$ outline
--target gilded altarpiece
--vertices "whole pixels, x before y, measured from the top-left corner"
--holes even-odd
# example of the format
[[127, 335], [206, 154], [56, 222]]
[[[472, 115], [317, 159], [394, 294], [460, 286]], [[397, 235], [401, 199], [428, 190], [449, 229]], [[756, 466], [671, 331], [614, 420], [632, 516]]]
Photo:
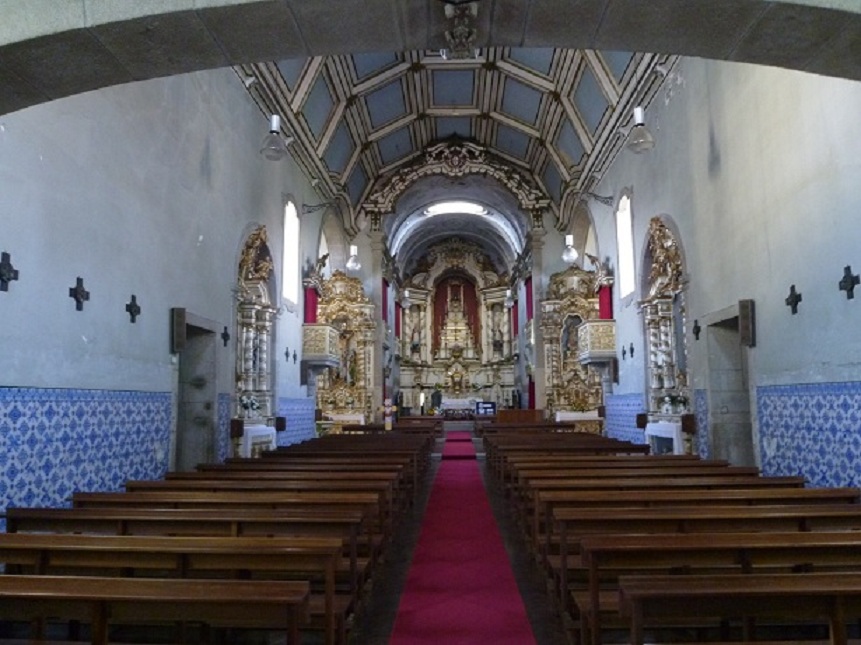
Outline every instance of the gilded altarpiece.
[[[322, 281], [317, 313], [322, 353], [337, 352], [341, 361], [337, 367], [330, 367], [317, 377], [317, 406], [327, 418], [356, 418], [360, 416], [366, 421], [373, 418], [373, 387], [374, 341], [377, 325], [375, 321], [375, 308], [364, 292], [361, 280], [347, 275], [341, 271], [334, 271], [329, 279]], [[335, 337], [330, 328], [337, 332], [337, 350], [333, 346]]]
[[[599, 304], [597, 293], [600, 278], [598, 274], [573, 265], [564, 271], [551, 275], [545, 298], [541, 302], [542, 314], [540, 331], [543, 335], [545, 352], [545, 381], [548, 414], [552, 417], [555, 413], [569, 411], [584, 412], [597, 409], [603, 403], [602, 377], [598, 369], [585, 363], [582, 356], [592, 354], [609, 346], [611, 355], [615, 348], [615, 330], [613, 321], [599, 321]], [[581, 348], [581, 342], [588, 345]]]
[[509, 275], [497, 271], [479, 246], [460, 240], [452, 240], [430, 248], [425, 258], [405, 280], [410, 296], [405, 308], [400, 343], [400, 370], [403, 405], [415, 414], [420, 412], [471, 411], [477, 401], [493, 402], [502, 407], [508, 404], [514, 384], [514, 363], [510, 315], [504, 304]]

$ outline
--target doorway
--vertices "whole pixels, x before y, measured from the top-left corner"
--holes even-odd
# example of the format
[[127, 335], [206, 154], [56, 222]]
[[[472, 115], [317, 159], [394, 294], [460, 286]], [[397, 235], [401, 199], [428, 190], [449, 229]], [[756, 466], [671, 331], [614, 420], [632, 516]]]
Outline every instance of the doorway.
[[750, 403], [749, 372], [739, 327], [739, 316], [735, 315], [710, 324], [706, 328], [708, 360], [708, 386], [707, 390], [709, 417], [710, 438], [714, 458], [728, 460], [732, 465], [745, 466], [756, 466]]
[[192, 471], [199, 463], [213, 463], [216, 458], [216, 335], [214, 331], [186, 323], [186, 343], [179, 355], [179, 378], [177, 420], [174, 469], [181, 471]]

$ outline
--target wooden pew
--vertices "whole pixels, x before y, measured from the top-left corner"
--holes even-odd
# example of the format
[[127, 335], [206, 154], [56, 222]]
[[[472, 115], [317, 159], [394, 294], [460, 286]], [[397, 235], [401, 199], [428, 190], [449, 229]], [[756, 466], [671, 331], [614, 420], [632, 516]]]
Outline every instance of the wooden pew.
[[337, 491], [346, 493], [361, 492], [371, 492], [379, 495], [379, 502], [383, 510], [386, 525], [393, 526], [397, 511], [405, 507], [405, 500], [395, 498], [395, 476], [384, 476], [376, 479], [341, 480], [331, 481], [323, 479], [306, 479], [269, 480], [264, 484], [259, 480], [247, 480], [215, 477], [206, 479], [130, 480], [126, 482], [125, 487], [128, 492], [189, 491], [208, 491], [213, 492], [246, 491], [255, 493], [306, 492]]
[[630, 642], [634, 645], [644, 644], [644, 627], [657, 621], [681, 617], [690, 618], [730, 617], [767, 618], [793, 623], [815, 621], [824, 621], [829, 625], [831, 644], [847, 645], [846, 621], [861, 619], [861, 576], [856, 572], [831, 572], [827, 573], [711, 575], [695, 576], [624, 576], [619, 579], [620, 612], [630, 620]]
[[[278, 630], [285, 634], [288, 644], [299, 644], [299, 626], [307, 618], [309, 587], [307, 582], [292, 581], [159, 579], [70, 576], [31, 576], [1, 575], [0, 580], [0, 620], [21, 620], [22, 616], [48, 617], [89, 622], [92, 627], [92, 645], [107, 645], [109, 624], [143, 624], [197, 621], [220, 627]], [[40, 641], [44, 634], [34, 634]]]
[[839, 505], [731, 506], [710, 505], [639, 509], [617, 508], [562, 508], [553, 510], [553, 521], [559, 540], [558, 560], [554, 555], [549, 535], [544, 549], [545, 563], [558, 583], [556, 588], [563, 608], [570, 609], [569, 574], [572, 562], [579, 565], [577, 545], [590, 536], [599, 536], [634, 534], [645, 539], [648, 534], [663, 534], [669, 542], [669, 534], [702, 534], [716, 538], [720, 533], [759, 531], [770, 532], [793, 531], [802, 532], [861, 531], [861, 505], [852, 504]]
[[311, 595], [310, 614], [318, 618], [328, 645], [346, 641], [345, 616], [352, 603], [351, 596], [336, 598], [335, 580], [337, 564], [342, 556], [343, 542], [340, 538], [270, 537], [242, 538], [206, 537], [163, 537], [12, 533], [0, 535], [0, 561], [5, 563], [7, 573], [35, 575], [104, 575], [119, 576], [147, 574], [151, 577], [192, 578], [214, 576], [233, 579], [244, 575], [267, 579], [304, 579], [308, 577], [323, 579], [323, 594]]
[[861, 531], [835, 533], [783, 532], [630, 535], [618, 534], [588, 536], [580, 539], [580, 562], [586, 574], [586, 588], [574, 594], [583, 626], [581, 643], [599, 644], [601, 640], [601, 614], [618, 612], [618, 592], [610, 589], [608, 582], [621, 573], [659, 573], [682, 572], [686, 575], [694, 575], [715, 569], [724, 573], [787, 572], [796, 568], [808, 571], [846, 569], [861, 569]]
[[779, 488], [730, 488], [709, 490], [707, 495], [703, 490], [691, 489], [636, 490], [629, 490], [623, 495], [607, 490], [568, 490], [538, 491], [537, 502], [539, 510], [538, 521], [532, 525], [532, 535], [536, 545], [540, 545], [548, 538], [541, 530], [553, 532], [553, 525], [545, 520], [556, 514], [558, 508], [586, 508], [688, 506], [740, 505], [827, 504], [841, 503], [858, 504], [861, 499], [861, 488]]
[[241, 508], [219, 509], [102, 508], [82, 509], [54, 508], [8, 508], [6, 514], [8, 533], [76, 533], [106, 535], [246, 537], [280, 536], [338, 538], [345, 542], [345, 555], [348, 566], [349, 591], [354, 595], [358, 594], [361, 582], [367, 577], [370, 558], [359, 558], [359, 542], [366, 514], [363, 509], [324, 510], [309, 506], [298, 509], [281, 509], [275, 514], [268, 510]]

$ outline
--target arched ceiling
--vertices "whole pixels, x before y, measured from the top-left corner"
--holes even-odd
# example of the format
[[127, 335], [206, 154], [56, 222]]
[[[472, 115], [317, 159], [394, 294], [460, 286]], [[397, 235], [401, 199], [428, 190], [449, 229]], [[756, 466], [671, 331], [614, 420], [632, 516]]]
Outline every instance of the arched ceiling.
[[[444, 140], [469, 141], [509, 168], [537, 191], [558, 218], [566, 191], [587, 189], [603, 172], [625, 140], [619, 131], [631, 122], [632, 106], [649, 102], [675, 59], [647, 54], [546, 48], [532, 49], [503, 47], [475, 50], [469, 58], [447, 59], [438, 51], [362, 54], [284, 60], [236, 68], [263, 111], [282, 114], [296, 142], [290, 151], [318, 183], [317, 188], [324, 200], [345, 194], [352, 213], [341, 213], [353, 233], [365, 223], [359, 220], [366, 200], [400, 172], [420, 166], [427, 150]], [[408, 196], [400, 196], [384, 224], [390, 250], [402, 267], [412, 266], [429, 243], [447, 235], [474, 240], [501, 271], [522, 251], [531, 216], [498, 181], [468, 174], [460, 177], [423, 177]], [[456, 197], [480, 202], [488, 207], [489, 216], [448, 216], [443, 219], [425, 217], [424, 208], [434, 200]]]

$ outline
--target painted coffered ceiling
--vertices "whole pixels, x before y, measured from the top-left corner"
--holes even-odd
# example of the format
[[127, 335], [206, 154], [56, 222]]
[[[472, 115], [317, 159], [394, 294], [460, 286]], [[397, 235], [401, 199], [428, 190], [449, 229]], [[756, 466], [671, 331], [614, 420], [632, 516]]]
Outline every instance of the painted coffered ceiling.
[[[467, 59], [448, 59], [439, 51], [373, 53], [293, 59], [236, 67], [263, 112], [283, 115], [287, 131], [296, 138], [290, 152], [314, 181], [322, 200], [337, 200], [348, 232], [353, 234], [364, 226], [363, 201], [403, 167], [416, 163], [431, 144], [455, 138], [476, 143], [520, 172], [547, 196], [559, 229], [564, 228], [571, 196], [590, 189], [625, 141], [620, 132], [631, 125], [632, 107], [648, 103], [674, 60], [649, 54], [568, 49], [495, 47], [480, 49]], [[526, 215], [502, 198], [489, 182], [469, 177], [456, 180], [438, 178], [424, 182], [399, 204], [385, 224], [390, 249], [404, 261], [426, 250], [428, 243], [448, 233], [480, 241], [494, 264], [509, 264], [523, 246]], [[424, 208], [435, 200], [454, 197], [480, 201], [493, 215], [487, 218], [449, 216], [443, 220], [424, 217]]]

